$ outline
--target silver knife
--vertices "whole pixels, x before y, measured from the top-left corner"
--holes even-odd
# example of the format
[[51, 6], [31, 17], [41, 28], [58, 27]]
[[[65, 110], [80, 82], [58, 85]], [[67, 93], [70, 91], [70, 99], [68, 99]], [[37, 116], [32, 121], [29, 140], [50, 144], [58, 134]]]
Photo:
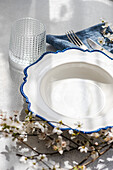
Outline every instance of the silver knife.
[[91, 48], [96, 49], [102, 51], [110, 57], [113, 58], [113, 54], [98, 44], [92, 40], [93, 39], [88, 38], [87, 41]]

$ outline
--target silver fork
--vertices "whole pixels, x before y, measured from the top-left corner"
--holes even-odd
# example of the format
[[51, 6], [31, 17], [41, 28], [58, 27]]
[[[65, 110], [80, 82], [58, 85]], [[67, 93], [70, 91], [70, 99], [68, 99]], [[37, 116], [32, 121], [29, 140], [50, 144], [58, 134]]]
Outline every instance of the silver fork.
[[84, 44], [78, 37], [74, 32], [72, 29], [71, 31], [69, 31], [66, 33], [65, 33], [69, 41], [77, 46], [78, 46], [83, 49], [85, 50], [88, 49]]

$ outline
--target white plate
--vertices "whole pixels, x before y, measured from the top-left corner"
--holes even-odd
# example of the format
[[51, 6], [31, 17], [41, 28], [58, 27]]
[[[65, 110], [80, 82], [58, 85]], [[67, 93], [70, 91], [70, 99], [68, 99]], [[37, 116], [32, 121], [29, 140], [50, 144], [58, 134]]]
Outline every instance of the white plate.
[[62, 52], [52, 53], [54, 52], [48, 52], [43, 55], [40, 59], [33, 64], [29, 66], [24, 70], [25, 74], [24, 82], [21, 86], [21, 92], [26, 99], [29, 104], [28, 107], [30, 111], [31, 111], [40, 117], [49, 121], [53, 125], [51, 121], [57, 122], [61, 120], [67, 125], [72, 128], [77, 129], [77, 124], [79, 121], [82, 125], [80, 130], [86, 133], [94, 132], [98, 131], [102, 128], [105, 128], [113, 126], [113, 61], [106, 56], [102, 52], [96, 51], [91, 52], [78, 49], [69, 49]]

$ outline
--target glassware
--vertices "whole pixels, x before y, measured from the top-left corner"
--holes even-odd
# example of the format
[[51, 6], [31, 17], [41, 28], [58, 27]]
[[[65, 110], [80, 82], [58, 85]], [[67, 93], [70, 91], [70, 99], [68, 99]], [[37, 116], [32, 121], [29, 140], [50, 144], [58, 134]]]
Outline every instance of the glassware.
[[12, 26], [10, 38], [9, 50], [9, 54], [10, 60], [18, 64], [24, 65], [28, 65], [36, 61], [46, 50], [46, 32], [44, 24], [42, 24], [39, 20], [31, 18], [23, 18], [14, 22], [14, 23]]

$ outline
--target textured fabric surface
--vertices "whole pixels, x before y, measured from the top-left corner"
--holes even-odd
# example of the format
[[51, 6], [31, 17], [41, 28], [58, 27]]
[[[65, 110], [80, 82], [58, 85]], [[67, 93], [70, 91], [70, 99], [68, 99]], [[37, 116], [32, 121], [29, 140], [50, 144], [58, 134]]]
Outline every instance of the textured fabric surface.
[[[98, 37], [103, 37], [102, 33], [101, 35], [102, 27], [103, 24], [101, 23], [102, 24], [98, 24], [83, 30], [75, 33], [77, 34], [77, 35], [81, 40], [88, 48], [89, 49], [90, 49], [92, 48], [88, 45], [87, 40], [89, 38], [90, 38], [96, 42], [98, 43]], [[59, 50], [62, 50], [69, 47], [73, 47], [77, 46], [70, 42], [69, 41], [66, 35], [50, 35], [50, 34], [46, 36], [46, 42], [50, 44], [54, 47]], [[103, 46], [104, 48], [113, 53], [113, 44], [109, 43], [106, 42]]]

